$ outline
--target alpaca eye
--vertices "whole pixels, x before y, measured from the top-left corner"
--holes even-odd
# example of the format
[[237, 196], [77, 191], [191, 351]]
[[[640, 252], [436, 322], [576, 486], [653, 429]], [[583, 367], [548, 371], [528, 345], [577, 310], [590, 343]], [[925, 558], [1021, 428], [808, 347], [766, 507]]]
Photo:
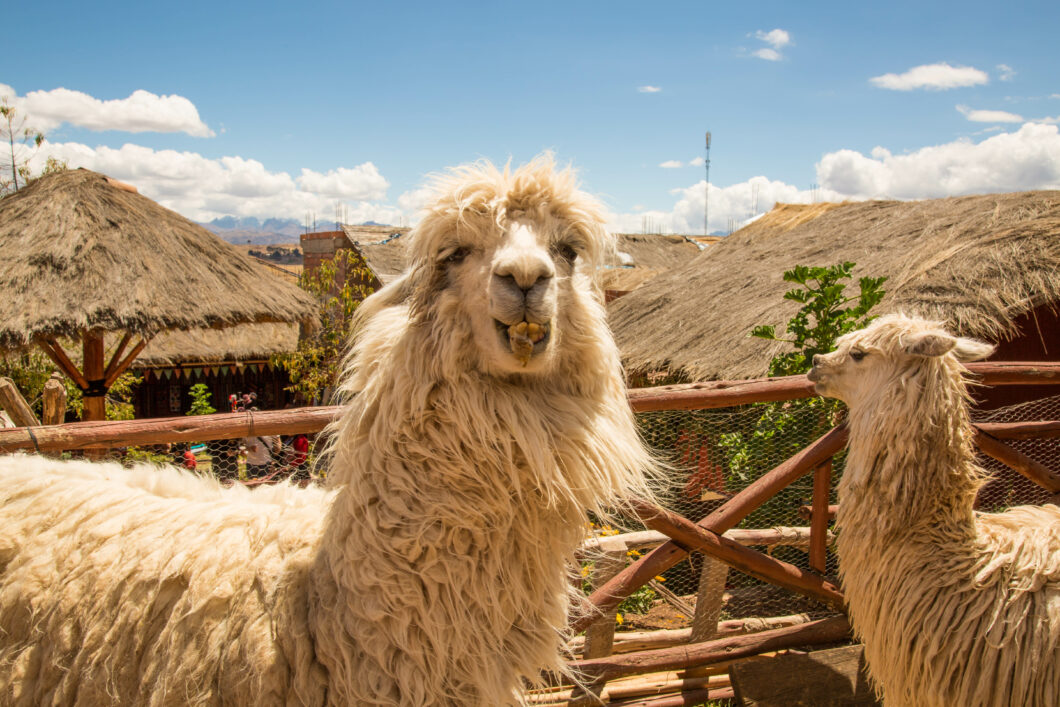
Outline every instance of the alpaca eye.
[[553, 252], [559, 257], [569, 263], [573, 263], [576, 259], [578, 254], [574, 247], [566, 243], [560, 243], [553, 246]]
[[458, 264], [464, 261], [470, 254], [470, 249], [466, 247], [459, 247], [443, 259], [446, 264], [453, 265]]
[[862, 360], [867, 354], [866, 352], [858, 350], [854, 350], [849, 353], [849, 355], [852, 359], [857, 362]]

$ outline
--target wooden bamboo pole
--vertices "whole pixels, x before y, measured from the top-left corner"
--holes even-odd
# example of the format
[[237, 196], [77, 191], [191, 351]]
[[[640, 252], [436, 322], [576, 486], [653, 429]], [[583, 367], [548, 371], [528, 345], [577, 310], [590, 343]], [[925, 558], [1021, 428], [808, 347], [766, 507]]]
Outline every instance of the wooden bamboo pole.
[[104, 372], [104, 378], [108, 378], [113, 371], [117, 366], [132, 336], [132, 332], [126, 331], [123, 335], [119, 343], [113, 353], [111, 359]]
[[632, 509], [644, 524], [667, 534], [687, 550], [697, 550], [723, 561], [734, 568], [768, 582], [823, 602], [840, 611], [844, 610], [843, 595], [837, 586], [820, 576], [743, 546], [695, 524], [672, 511], [640, 501], [632, 501]]
[[829, 520], [827, 510], [829, 505], [832, 468], [832, 459], [814, 469], [812, 497], [813, 513], [811, 519], [811, 536], [809, 556], [810, 567], [821, 574], [825, 573], [828, 539], [827, 534], [827, 528]]
[[39, 337], [36, 341], [38, 345], [60, 369], [64, 373], [82, 390], [90, 387], [84, 376], [74, 363], [68, 357], [63, 349], [54, 338]]
[[[848, 435], [847, 429], [845, 425], [833, 429], [801, 451], [755, 481], [697, 524], [715, 534], [721, 534], [733, 527], [780, 490], [838, 452], [845, 445]], [[609, 610], [657, 575], [674, 566], [687, 555], [687, 550], [672, 541], [668, 541], [630, 565], [590, 596], [589, 601], [601, 611]], [[571, 629], [575, 633], [585, 630], [592, 617], [583, 617], [572, 622]]]
[[[772, 528], [752, 529], [735, 528], [725, 531], [724, 536], [743, 545], [810, 547], [810, 527], [777, 526]], [[610, 536], [595, 536], [586, 540], [579, 551], [579, 555], [588, 558], [594, 553], [615, 549], [636, 550], [641, 551], [653, 548], [667, 542], [670, 538], [664, 534], [654, 530], [645, 530]], [[806, 517], [810, 515], [808, 509]]]
[[1005, 464], [1035, 483], [1053, 493], [1060, 492], [1060, 477], [1042, 464], [979, 429], [975, 430], [974, 443], [983, 453]]
[[595, 659], [571, 661], [568, 666], [577, 673], [591, 679], [609, 680], [623, 676], [670, 670], [680, 670], [805, 645], [817, 645], [838, 642], [850, 638], [850, 624], [844, 615], [819, 620], [797, 626], [776, 629], [748, 635], [730, 637], [699, 643], [657, 650], [616, 655]]
[[[662, 629], [650, 631], [628, 631], [616, 632], [612, 649], [614, 653], [624, 653], [675, 646], [692, 642], [692, 628]], [[711, 638], [719, 638], [754, 633], [772, 629], [803, 624], [813, 620], [809, 615], [804, 613], [778, 617], [754, 617], [717, 622], [716, 634]], [[566, 650], [573, 655], [581, 655], [584, 644], [584, 636], [575, 636], [567, 643]]]
[[105, 361], [104, 342], [102, 332], [94, 331], [86, 331], [83, 335], [82, 343], [83, 361], [83, 375], [89, 385], [83, 388], [83, 404], [82, 421], [102, 421], [106, 419], [105, 412], [105, 392], [104, 377]]
[[104, 386], [109, 389], [121, 374], [125, 372], [148, 344], [151, 340], [151, 337], [142, 337], [140, 341], [134, 347], [113, 369], [108, 371], [105, 376]]
[[314, 407], [309, 408], [148, 419], [120, 421], [81, 422], [58, 426], [34, 428], [32, 436], [27, 428], [15, 428], [0, 430], [0, 453], [35, 448], [45, 451], [110, 448], [170, 442], [189, 442], [263, 435], [278, 435], [299, 432], [310, 434], [323, 430], [339, 413], [338, 407]]
[[1020, 439], [1053, 438], [1060, 436], [1060, 421], [1032, 421], [997, 423], [980, 422], [973, 425], [976, 429], [997, 439]]
[[19, 426], [36, 426], [40, 424], [32, 410], [11, 378], [5, 377], [0, 377], [0, 409], [5, 410], [13, 423]]

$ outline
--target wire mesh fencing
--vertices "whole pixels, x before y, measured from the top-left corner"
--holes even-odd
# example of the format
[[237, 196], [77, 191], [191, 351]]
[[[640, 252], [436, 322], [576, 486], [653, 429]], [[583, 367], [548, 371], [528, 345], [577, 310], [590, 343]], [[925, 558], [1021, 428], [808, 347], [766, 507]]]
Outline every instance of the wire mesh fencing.
[[[639, 413], [638, 419], [644, 439], [672, 469], [671, 483], [664, 496], [664, 505], [695, 522], [702, 519], [728, 499], [808, 445], [842, 420], [842, 409], [822, 398], [788, 402], [751, 404], [725, 409]], [[694, 552], [620, 607], [618, 630], [688, 628], [692, 623], [705, 558]], [[789, 539], [756, 548], [804, 570], [811, 570], [808, 544], [799, 540], [807, 535], [814, 476], [809, 473], [779, 492], [736, 526], [741, 529], [803, 529], [803, 533], [787, 532], [772, 535]], [[795, 614], [823, 615], [831, 612], [825, 605], [737, 571], [727, 571], [721, 601], [720, 620], [788, 616]], [[979, 493], [976, 508], [985, 512], [999, 512], [1015, 505], [1047, 503], [1050, 493], [1002, 463], [980, 454], [977, 461], [990, 477]], [[1012, 422], [1060, 419], [1060, 395], [973, 415], [973, 422]], [[1060, 440], [1047, 438], [1005, 441], [1012, 447], [1049, 468], [1060, 469]], [[845, 449], [833, 459], [829, 504], [837, 504], [836, 489], [845, 464]], [[838, 583], [837, 558], [830, 547], [826, 557], [825, 576]], [[632, 550], [629, 562], [641, 554]]]

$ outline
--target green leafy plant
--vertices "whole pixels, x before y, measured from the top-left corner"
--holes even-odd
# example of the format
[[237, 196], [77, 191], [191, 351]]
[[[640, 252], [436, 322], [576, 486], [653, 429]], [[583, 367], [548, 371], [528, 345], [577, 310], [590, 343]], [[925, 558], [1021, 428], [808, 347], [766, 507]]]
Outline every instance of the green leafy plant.
[[[846, 262], [827, 267], [796, 266], [783, 274], [784, 280], [799, 285], [785, 293], [784, 298], [801, 303], [801, 307], [785, 326], [785, 337], [778, 337], [774, 325], [756, 326], [749, 335], [764, 339], [789, 343], [793, 349], [773, 356], [768, 368], [769, 376], [801, 375], [811, 369], [813, 356], [833, 350], [838, 337], [867, 325], [874, 317], [869, 312], [886, 295], [882, 287], [887, 278], [861, 277], [857, 296], [847, 296], [845, 280], [852, 279], [855, 263]], [[735, 486], [742, 486], [764, 470], [762, 460], [777, 460], [790, 457], [837, 423], [842, 413], [842, 404], [836, 400], [815, 397], [803, 400], [756, 404], [751, 407], [757, 416], [751, 431], [726, 432], [719, 435], [716, 446], [726, 454], [728, 480]], [[745, 520], [747, 527], [758, 527], [755, 523], [796, 523], [798, 507], [803, 503], [804, 490], [795, 485], [785, 489]]]
[[305, 399], [327, 404], [334, 392], [341, 366], [352, 331], [354, 315], [361, 302], [372, 292], [372, 275], [362, 259], [352, 249], [340, 249], [333, 259], [326, 260], [313, 272], [304, 272], [300, 279], [300, 286], [315, 297], [320, 304], [317, 327], [301, 337], [296, 352], [277, 356], [273, 359], [287, 370], [292, 384], [287, 389], [300, 395]]
[[185, 414], [190, 416], [197, 415], [209, 415], [218, 411], [211, 404], [212, 394], [208, 386], [203, 383], [197, 383], [192, 386], [189, 392], [192, 399], [192, 403], [190, 408]]
[[0, 99], [0, 139], [7, 143], [7, 164], [3, 173], [10, 173], [10, 180], [5, 176], [0, 176], [0, 194], [16, 191], [30, 180], [30, 171], [28, 163], [33, 154], [43, 143], [45, 139], [44, 134], [27, 125], [27, 118], [16, 110], [6, 98]]
[[866, 326], [873, 319], [867, 313], [881, 301], [885, 293], [882, 287], [887, 278], [859, 278], [859, 295], [847, 297], [843, 280], [851, 278], [855, 262], [845, 262], [827, 267], [811, 267], [799, 265], [783, 273], [783, 281], [795, 283], [800, 286], [785, 293], [783, 298], [803, 304], [786, 326], [786, 338], [777, 337], [774, 325], [755, 326], [750, 336], [789, 343], [796, 350], [776, 355], [771, 361], [768, 372], [769, 376], [781, 376], [805, 373], [811, 368], [813, 355], [832, 351], [839, 336]]

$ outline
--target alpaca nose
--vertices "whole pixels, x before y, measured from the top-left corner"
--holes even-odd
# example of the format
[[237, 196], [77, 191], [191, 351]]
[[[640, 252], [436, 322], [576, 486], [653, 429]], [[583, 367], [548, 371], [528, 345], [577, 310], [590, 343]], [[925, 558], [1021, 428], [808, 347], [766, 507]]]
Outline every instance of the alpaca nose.
[[513, 288], [519, 290], [525, 295], [540, 284], [546, 284], [555, 275], [550, 263], [542, 259], [526, 257], [500, 264], [494, 271], [494, 276], [508, 288]]
[[812, 363], [815, 367], [819, 365], [820, 363], [821, 355], [819, 354], [815, 354], [812, 358]]

